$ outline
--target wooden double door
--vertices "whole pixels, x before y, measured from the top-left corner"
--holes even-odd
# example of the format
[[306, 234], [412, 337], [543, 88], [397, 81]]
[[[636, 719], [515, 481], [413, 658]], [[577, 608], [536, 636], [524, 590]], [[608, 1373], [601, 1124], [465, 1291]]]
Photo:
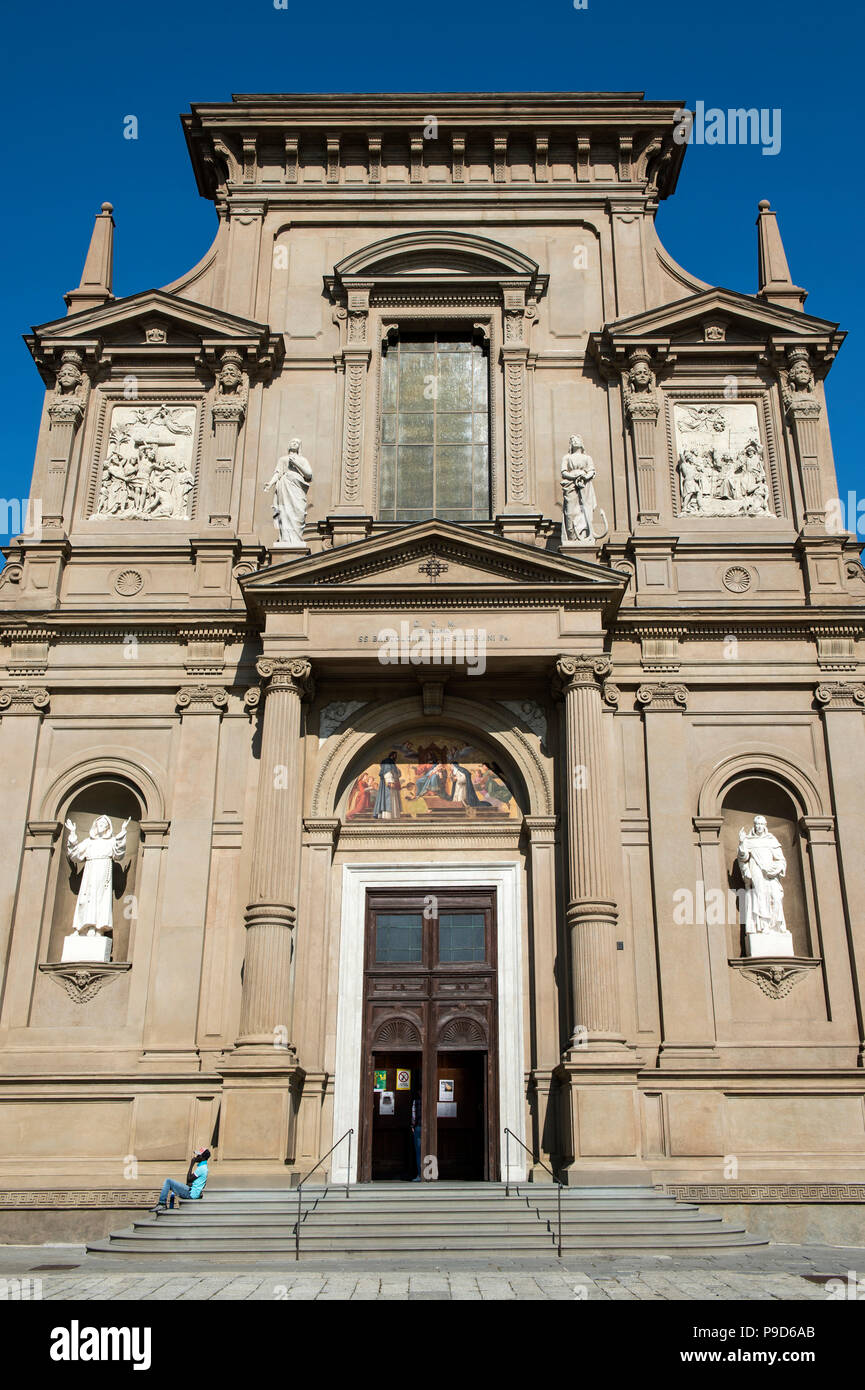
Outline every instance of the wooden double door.
[[360, 1152], [360, 1180], [488, 1180], [498, 1176], [496, 937], [495, 890], [446, 890], [439, 891], [373, 890], [367, 895], [364, 985], [364, 1020]]

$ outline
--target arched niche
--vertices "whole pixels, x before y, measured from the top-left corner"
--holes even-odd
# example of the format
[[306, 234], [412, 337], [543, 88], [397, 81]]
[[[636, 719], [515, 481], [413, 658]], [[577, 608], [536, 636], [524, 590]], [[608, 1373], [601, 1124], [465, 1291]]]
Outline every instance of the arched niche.
[[140, 792], [124, 778], [105, 773], [96, 775], [67, 794], [59, 809], [59, 818], [63, 821], [47, 957], [49, 962], [60, 962], [64, 939], [72, 930], [75, 908], [82, 877], [82, 867], [71, 864], [66, 851], [69, 836], [65, 822], [69, 818], [75, 825], [79, 842], [87, 838], [94, 821], [100, 814], [109, 816], [113, 834], [119, 832], [123, 822], [128, 819], [126, 851], [121, 861], [112, 864], [112, 960], [117, 962], [129, 960], [130, 938], [136, 915], [141, 839], [140, 827], [146, 809]]
[[[720, 811], [722, 819], [721, 846], [728, 887], [738, 894], [745, 888], [737, 861], [739, 829], [743, 827], [750, 832], [755, 815], [765, 815], [769, 831], [779, 840], [786, 862], [786, 873], [782, 883], [785, 922], [792, 935], [795, 955], [805, 957], [813, 955], [809, 923], [809, 903], [799, 823], [802, 808], [796, 803], [790, 790], [779, 780], [758, 769], [737, 776], [724, 790]], [[734, 921], [729, 923], [732, 956], [744, 955], [743, 926]]]
[[451, 823], [469, 830], [476, 825], [519, 825], [528, 803], [522, 777], [483, 734], [472, 733], [451, 724], [431, 720], [377, 735], [356, 752], [337, 783], [335, 812], [345, 824], [369, 824], [384, 827], [397, 821], [419, 824]]

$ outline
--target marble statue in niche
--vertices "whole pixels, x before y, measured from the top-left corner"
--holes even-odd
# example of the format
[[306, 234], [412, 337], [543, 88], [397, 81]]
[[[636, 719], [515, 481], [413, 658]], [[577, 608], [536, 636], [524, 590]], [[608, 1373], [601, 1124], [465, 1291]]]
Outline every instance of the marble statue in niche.
[[744, 923], [748, 956], [794, 955], [793, 941], [784, 917], [782, 879], [786, 873], [786, 860], [780, 842], [769, 830], [765, 815], [756, 814], [750, 832], [743, 827], [739, 830], [737, 862], [744, 886]]
[[[563, 457], [561, 467], [561, 483], [563, 495], [563, 526], [567, 542], [590, 544], [600, 538], [594, 527], [593, 518], [598, 505], [593, 482], [596, 473], [592, 458], [586, 453], [581, 436], [575, 435], [570, 437], [568, 453]], [[606, 518], [601, 510], [605, 529]]]
[[309, 461], [300, 454], [301, 440], [296, 438], [290, 441], [287, 453], [279, 458], [273, 476], [264, 486], [263, 491], [273, 490], [273, 516], [278, 535], [276, 547], [307, 551], [303, 536], [308, 504], [308, 493], [313, 474]]
[[166, 404], [128, 407], [115, 406], [112, 413], [108, 453], [104, 462], [95, 515], [102, 518], [149, 520], [163, 518], [175, 520], [189, 520], [191, 497], [195, 479], [192, 469], [193, 438], [196, 415], [196, 406], [171, 407]]
[[678, 453], [677, 469], [680, 492], [681, 515], [712, 517], [772, 515], [762, 447], [760, 443], [756, 407], [752, 402], [728, 405], [675, 405], [674, 416]]
[[74, 870], [83, 866], [71, 931], [64, 941], [62, 959], [108, 961], [111, 957], [111, 943], [110, 934], [113, 930], [113, 863], [122, 859], [126, 851], [128, 817], [115, 836], [109, 816], [100, 814], [93, 820], [88, 838], [79, 842], [75, 823], [67, 818], [67, 855]]

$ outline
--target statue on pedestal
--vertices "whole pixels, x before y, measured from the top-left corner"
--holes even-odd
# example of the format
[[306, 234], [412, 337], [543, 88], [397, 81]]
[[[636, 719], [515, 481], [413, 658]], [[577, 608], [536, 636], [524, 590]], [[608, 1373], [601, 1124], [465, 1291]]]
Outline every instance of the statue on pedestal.
[[307, 495], [313, 474], [309, 463], [300, 453], [301, 439], [292, 439], [289, 444], [288, 453], [279, 458], [273, 476], [262, 490], [274, 492], [273, 507], [274, 523], [278, 533], [277, 546], [306, 550], [303, 533], [308, 504]]
[[745, 887], [744, 920], [749, 955], [781, 954], [794, 955], [792, 937], [786, 925], [783, 907], [783, 888], [780, 880], [785, 876], [787, 865], [780, 842], [768, 829], [766, 817], [758, 814], [754, 816], [753, 829], [749, 832], [743, 827], [739, 831], [737, 860]]
[[569, 452], [563, 457], [561, 467], [561, 482], [563, 494], [563, 524], [567, 541], [590, 544], [599, 538], [594, 532], [593, 518], [597, 503], [593, 482], [595, 471], [593, 459], [586, 453], [581, 436], [571, 436], [569, 443]]
[[110, 817], [101, 814], [93, 821], [88, 838], [79, 842], [75, 825], [71, 819], [67, 819], [66, 827], [68, 831], [67, 854], [74, 869], [84, 865], [72, 926], [72, 936], [76, 937], [83, 933], [88, 938], [113, 931], [112, 896], [112, 861], [122, 859], [126, 851], [126, 833], [129, 819], [125, 820], [117, 835], [113, 835]]

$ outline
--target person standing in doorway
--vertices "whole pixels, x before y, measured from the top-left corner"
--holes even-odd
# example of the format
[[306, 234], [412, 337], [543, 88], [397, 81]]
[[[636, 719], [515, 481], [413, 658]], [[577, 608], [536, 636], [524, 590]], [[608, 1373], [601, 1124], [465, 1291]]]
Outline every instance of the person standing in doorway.
[[422, 1171], [421, 1166], [421, 1102], [420, 1093], [416, 1092], [412, 1100], [411, 1121], [416, 1167], [416, 1176], [411, 1180], [416, 1182], [421, 1180]]

